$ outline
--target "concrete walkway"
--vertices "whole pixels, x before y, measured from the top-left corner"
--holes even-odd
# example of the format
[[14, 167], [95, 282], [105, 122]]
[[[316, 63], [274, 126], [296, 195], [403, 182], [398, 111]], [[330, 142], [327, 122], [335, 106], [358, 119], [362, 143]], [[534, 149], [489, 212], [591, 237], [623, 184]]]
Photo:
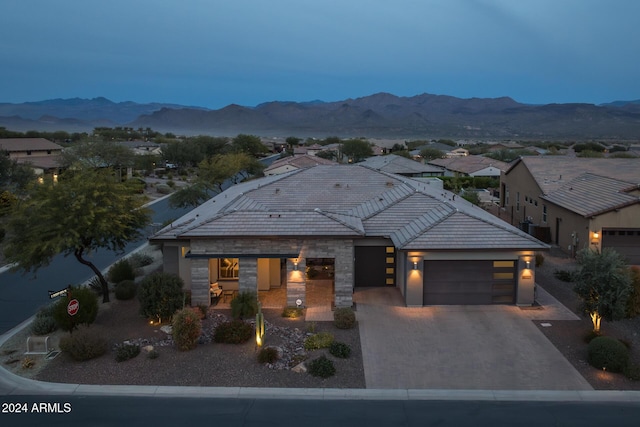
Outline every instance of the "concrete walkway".
[[[364, 363], [366, 386], [373, 389], [455, 389], [478, 390], [593, 390], [590, 385], [546, 338], [530, 320], [533, 311], [511, 306], [440, 306], [413, 308], [403, 307], [399, 291], [394, 288], [370, 288], [356, 291], [355, 295]], [[556, 310], [556, 319], [561, 316], [562, 310]]]

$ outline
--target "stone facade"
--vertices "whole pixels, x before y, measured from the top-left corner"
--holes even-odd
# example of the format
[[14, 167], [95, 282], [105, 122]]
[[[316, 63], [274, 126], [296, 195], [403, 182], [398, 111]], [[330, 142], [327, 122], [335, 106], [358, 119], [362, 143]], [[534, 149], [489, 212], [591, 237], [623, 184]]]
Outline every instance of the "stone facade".
[[[294, 307], [296, 299], [306, 300], [305, 258], [334, 258], [335, 275], [334, 279], [335, 289], [334, 302], [337, 307], [352, 306], [353, 302], [354, 258], [353, 239], [318, 239], [236, 239], [196, 240], [192, 241], [190, 247], [192, 255], [200, 257], [191, 259], [191, 277], [192, 303], [200, 305], [209, 305], [209, 275], [207, 253], [213, 256], [245, 254], [256, 255], [256, 257], [244, 257], [239, 259], [239, 291], [257, 291], [257, 259], [262, 255], [272, 257], [280, 255], [287, 260], [287, 304]], [[298, 254], [298, 270], [294, 270], [294, 254]]]

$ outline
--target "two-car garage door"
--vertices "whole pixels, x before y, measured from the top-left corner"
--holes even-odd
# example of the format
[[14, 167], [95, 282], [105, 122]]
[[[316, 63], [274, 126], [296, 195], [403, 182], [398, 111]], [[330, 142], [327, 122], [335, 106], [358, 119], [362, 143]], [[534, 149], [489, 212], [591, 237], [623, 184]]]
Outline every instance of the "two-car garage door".
[[515, 304], [516, 290], [516, 260], [501, 261], [479, 260], [439, 260], [437, 261], [424, 261], [424, 284], [423, 301], [424, 305], [457, 305], [490, 304]]
[[626, 259], [629, 264], [640, 265], [640, 229], [603, 229], [602, 244], [602, 248], [610, 248], [615, 250], [621, 254]]

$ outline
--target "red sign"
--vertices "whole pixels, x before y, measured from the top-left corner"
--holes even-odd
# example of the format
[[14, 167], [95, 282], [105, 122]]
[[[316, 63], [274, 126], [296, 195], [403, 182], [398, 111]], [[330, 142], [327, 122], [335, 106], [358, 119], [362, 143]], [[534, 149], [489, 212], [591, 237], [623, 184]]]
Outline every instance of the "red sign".
[[67, 311], [70, 316], [73, 316], [78, 312], [79, 308], [79, 303], [77, 299], [73, 299], [68, 303], [67, 307]]

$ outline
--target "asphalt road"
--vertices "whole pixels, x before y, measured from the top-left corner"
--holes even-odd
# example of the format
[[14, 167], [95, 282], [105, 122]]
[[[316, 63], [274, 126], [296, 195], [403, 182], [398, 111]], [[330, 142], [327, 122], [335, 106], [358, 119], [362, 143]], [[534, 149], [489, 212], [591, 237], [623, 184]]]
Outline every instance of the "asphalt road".
[[[56, 291], [65, 288], [71, 284], [80, 284], [94, 276], [93, 272], [87, 267], [81, 264], [72, 256], [66, 257], [59, 255], [52, 260], [49, 266], [39, 269], [35, 274], [27, 273], [6, 271], [0, 274], [0, 334], [3, 334], [34, 314], [42, 306], [50, 302], [48, 290]], [[100, 250], [88, 257], [102, 271], [114, 262], [147, 242], [147, 237], [154, 231], [154, 226], [149, 226], [144, 230], [143, 235], [139, 240], [129, 243], [122, 254], [106, 250]], [[171, 219], [176, 219], [191, 209], [173, 209], [169, 207], [168, 198], [157, 201], [149, 206], [153, 211], [151, 223], [160, 224]]]
[[271, 426], [302, 425], [306, 427], [347, 426], [351, 427], [396, 426], [526, 426], [536, 427], [543, 426], [637, 426], [640, 418], [640, 403], [546, 402], [449, 401], [363, 400], [253, 399], [236, 399], [130, 397], [93, 396], [89, 397], [45, 396], [1, 396], [0, 401], [0, 424], [7, 427], [18, 426], [106, 426], [129, 425], [178, 426], [193, 423], [228, 427], [241, 426]]

